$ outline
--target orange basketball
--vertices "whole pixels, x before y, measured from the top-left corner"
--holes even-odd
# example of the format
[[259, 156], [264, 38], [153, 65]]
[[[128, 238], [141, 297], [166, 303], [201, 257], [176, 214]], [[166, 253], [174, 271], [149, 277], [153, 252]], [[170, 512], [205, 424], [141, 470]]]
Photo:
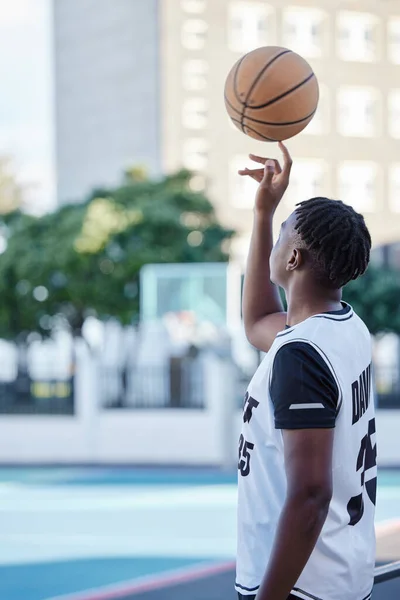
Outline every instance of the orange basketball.
[[227, 77], [225, 85], [225, 103], [228, 114], [238, 129], [253, 138], [263, 141], [281, 141], [293, 137], [304, 129], [314, 116], [318, 105], [319, 93], [318, 81], [311, 67], [305, 59], [288, 49], [275, 46], [257, 48], [245, 55], [235, 63]]

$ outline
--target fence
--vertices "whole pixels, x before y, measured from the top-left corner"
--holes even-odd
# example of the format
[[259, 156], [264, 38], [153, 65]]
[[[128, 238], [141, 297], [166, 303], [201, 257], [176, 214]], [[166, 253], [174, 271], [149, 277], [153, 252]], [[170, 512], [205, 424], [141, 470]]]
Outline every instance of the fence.
[[[103, 356], [92, 354], [89, 358], [96, 373], [92, 386], [97, 406], [103, 409], [204, 409], [207, 403], [204, 368], [204, 356], [207, 352], [193, 352], [181, 357], [163, 355], [157, 362], [150, 364], [151, 352], [145, 360], [131, 359], [112, 363], [113, 355], [109, 353], [108, 363], [104, 363]], [[8, 349], [0, 358], [0, 415], [74, 415], [76, 410], [75, 401], [75, 382], [72, 353], [69, 366], [58, 369], [59, 358], [56, 347], [40, 360], [39, 369], [37, 358], [35, 368], [29, 368], [24, 357], [27, 353], [27, 349], [19, 349], [12, 354]], [[400, 379], [399, 368], [377, 365], [375, 369], [377, 397], [377, 406], [381, 409], [400, 409]], [[235, 379], [234, 392], [234, 403], [237, 408], [241, 407], [251, 373], [232, 362], [232, 357], [226, 357], [232, 364], [232, 372]], [[81, 367], [78, 361], [75, 367], [78, 371]]]
[[15, 380], [7, 382], [0, 381], [0, 414], [17, 415], [25, 414], [52, 415], [74, 415], [74, 378], [64, 379], [33, 379], [27, 374], [19, 374]]
[[205, 407], [204, 373], [204, 365], [202, 360], [188, 358], [170, 358], [167, 365], [145, 365], [120, 368], [99, 366], [100, 390], [100, 406], [106, 408], [136, 409], [181, 408], [185, 409]]
[[398, 368], [383, 366], [375, 366], [375, 374], [377, 394], [377, 407], [385, 409], [400, 409], [400, 373]]

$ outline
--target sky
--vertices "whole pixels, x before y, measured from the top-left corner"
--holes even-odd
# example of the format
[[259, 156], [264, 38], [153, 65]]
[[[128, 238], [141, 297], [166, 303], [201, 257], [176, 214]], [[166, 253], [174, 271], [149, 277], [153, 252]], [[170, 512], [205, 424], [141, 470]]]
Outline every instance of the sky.
[[19, 179], [28, 186], [28, 201], [33, 212], [43, 212], [55, 205], [54, 144], [53, 111], [51, 13], [51, 0], [0, 0], [0, 155], [10, 156]]

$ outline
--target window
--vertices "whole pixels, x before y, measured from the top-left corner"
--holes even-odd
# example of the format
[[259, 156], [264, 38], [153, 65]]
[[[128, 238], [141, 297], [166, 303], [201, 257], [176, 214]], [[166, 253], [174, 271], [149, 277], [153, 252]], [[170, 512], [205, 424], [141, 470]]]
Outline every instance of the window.
[[378, 91], [372, 88], [347, 86], [343, 86], [338, 93], [338, 130], [341, 135], [359, 137], [372, 137], [378, 134], [380, 116], [379, 95]]
[[400, 16], [395, 18], [391, 18], [388, 23], [388, 56], [390, 61], [396, 64], [400, 64]]
[[400, 139], [400, 89], [392, 90], [389, 94], [389, 110], [388, 114], [389, 118], [389, 132], [391, 136], [397, 139]]
[[207, 127], [208, 117], [208, 101], [204, 98], [188, 98], [183, 102], [182, 119], [183, 126], [190, 129], [201, 129]]
[[284, 11], [283, 20], [283, 37], [284, 45], [304, 56], [309, 57], [321, 57], [324, 53], [326, 42], [326, 37], [324, 40], [324, 29], [325, 13], [319, 9], [296, 7], [291, 7]]
[[376, 163], [368, 161], [345, 161], [339, 167], [338, 180], [339, 194], [339, 198], [346, 203], [351, 205], [356, 210], [360, 212], [373, 212], [376, 208], [378, 180], [378, 167]]
[[236, 52], [244, 53], [261, 46], [270, 44], [274, 42], [273, 38], [275, 27], [273, 20], [273, 9], [262, 2], [231, 2], [229, 9], [229, 37], [228, 42], [230, 49]]
[[325, 85], [320, 83], [320, 96], [317, 111], [313, 118], [307, 127], [305, 128], [304, 133], [312, 135], [322, 135], [330, 132], [331, 113], [330, 108], [330, 89]]
[[208, 152], [209, 146], [207, 141], [203, 138], [192, 138], [185, 141], [183, 145], [183, 164], [185, 168], [194, 171], [201, 171], [207, 168], [208, 160]]
[[207, 86], [207, 78], [209, 70], [209, 65], [205, 60], [199, 59], [191, 59], [184, 61], [182, 68], [182, 81], [184, 89], [191, 91], [197, 91], [204, 90]]
[[206, 7], [206, 0], [181, 0], [181, 6], [182, 10], [188, 13], [198, 14], [203, 13]]
[[182, 26], [182, 45], [186, 48], [190, 50], [199, 50], [203, 49], [205, 45], [208, 26], [206, 22], [200, 19], [189, 19], [184, 22]]
[[389, 169], [389, 203], [391, 211], [396, 213], [400, 213], [400, 163], [392, 164]]
[[231, 160], [230, 167], [230, 203], [237, 208], [248, 209], [252, 209], [254, 205], [255, 196], [258, 185], [256, 181], [247, 176], [242, 176], [238, 174], [238, 170], [248, 167], [251, 162], [248, 155], [238, 155]]
[[341, 59], [347, 61], [372, 62], [378, 59], [378, 27], [379, 23], [378, 18], [373, 15], [368, 13], [344, 11], [338, 15], [338, 54]]
[[294, 162], [291, 174], [290, 184], [284, 198], [285, 204], [293, 208], [296, 203], [310, 198], [322, 195], [328, 193], [324, 189], [327, 168], [324, 161], [316, 159], [299, 159]]

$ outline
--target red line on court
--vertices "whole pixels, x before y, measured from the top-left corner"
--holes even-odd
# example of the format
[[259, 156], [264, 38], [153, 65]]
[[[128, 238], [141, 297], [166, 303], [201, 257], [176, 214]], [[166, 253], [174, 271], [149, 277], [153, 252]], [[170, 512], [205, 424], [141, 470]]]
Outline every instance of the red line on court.
[[157, 575], [144, 577], [129, 581], [104, 586], [94, 589], [81, 592], [53, 597], [47, 600], [115, 600], [123, 597], [129, 594], [134, 595], [138, 593], [156, 590], [191, 581], [227, 572], [235, 568], [235, 562], [227, 562], [214, 565], [200, 565], [172, 571]]

